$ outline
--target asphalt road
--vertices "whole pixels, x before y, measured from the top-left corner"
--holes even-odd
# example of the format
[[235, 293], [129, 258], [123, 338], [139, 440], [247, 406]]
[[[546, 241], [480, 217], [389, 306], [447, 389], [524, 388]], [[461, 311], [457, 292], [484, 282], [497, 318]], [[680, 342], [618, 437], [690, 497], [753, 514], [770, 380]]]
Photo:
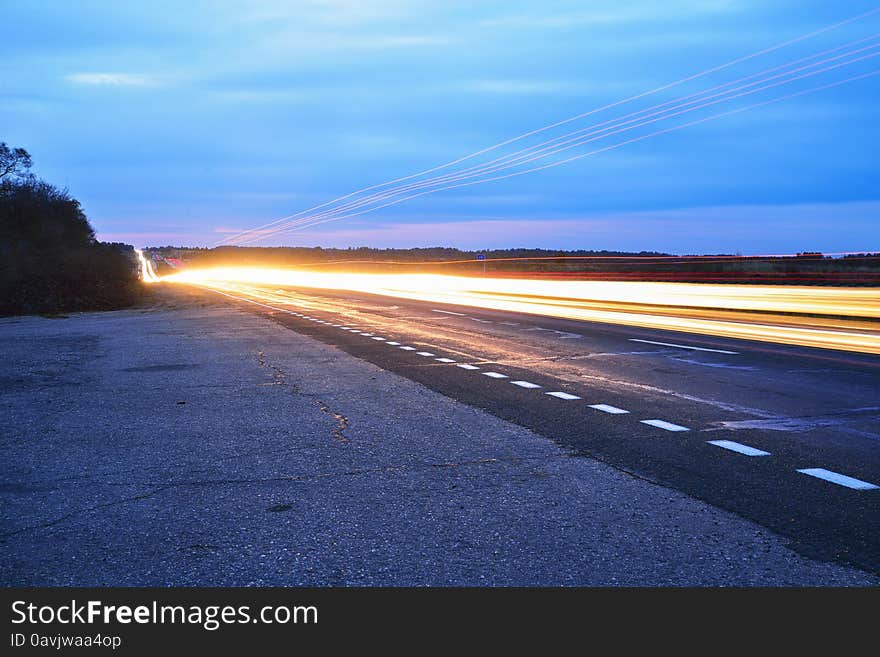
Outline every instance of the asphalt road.
[[[0, 318], [0, 583], [7, 586], [438, 585], [877, 585], [880, 578], [848, 564], [797, 554], [786, 537], [680, 490], [699, 488], [730, 500], [803, 511], [793, 499], [807, 490], [840, 525], [841, 513], [851, 520], [850, 535], [867, 526], [857, 509], [874, 491], [837, 490], [830, 482], [786, 473], [777, 456], [752, 458], [705, 444], [694, 409], [704, 404], [653, 392], [641, 408], [635, 404], [644, 388], [606, 387], [607, 395], [586, 396], [596, 385], [576, 374], [587, 370], [575, 357], [587, 339], [504, 324], [503, 331], [524, 331], [533, 353], [501, 359], [503, 341], [486, 336], [490, 324], [425, 308], [388, 308], [389, 300], [352, 301], [361, 311], [334, 300], [302, 300], [313, 320], [258, 307], [204, 291], [162, 286], [153, 304], [138, 309], [55, 318]], [[362, 326], [382, 324], [388, 335], [367, 336], [318, 322], [342, 312], [357, 313]], [[637, 421], [654, 418], [688, 425], [688, 432], [669, 432]], [[631, 413], [612, 415], [588, 407], [593, 402], [616, 404]], [[753, 483], [767, 477], [767, 487], [740, 485], [750, 476]], [[568, 392], [582, 399], [547, 396], [544, 392]], [[527, 381], [543, 388], [512, 386], [511, 380]], [[533, 424], [540, 433], [496, 416]], [[523, 378], [484, 377], [486, 370]], [[414, 343], [389, 344], [392, 335]], [[590, 451], [606, 462], [576, 455]]]
[[809, 557], [852, 564], [877, 574], [880, 568], [880, 357], [754, 342], [420, 302], [356, 293], [272, 288], [273, 303], [227, 299], [305, 335], [313, 337], [452, 398], [528, 428], [576, 454], [588, 455], [622, 470], [685, 493], [756, 522], [791, 540], [792, 548]]

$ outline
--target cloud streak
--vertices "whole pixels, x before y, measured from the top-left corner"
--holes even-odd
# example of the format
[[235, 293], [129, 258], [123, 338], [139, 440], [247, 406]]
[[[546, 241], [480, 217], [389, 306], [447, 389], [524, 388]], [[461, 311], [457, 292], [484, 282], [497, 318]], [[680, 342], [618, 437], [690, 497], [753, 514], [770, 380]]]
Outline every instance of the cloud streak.
[[533, 79], [496, 79], [494, 80], [482, 80], [465, 83], [461, 85], [462, 89], [479, 93], [521, 95], [542, 94], [561, 92], [576, 92], [589, 88], [572, 81]]
[[67, 80], [75, 84], [93, 86], [126, 87], [144, 87], [156, 85], [156, 80], [149, 76], [140, 74], [112, 72], [82, 72], [80, 73], [74, 73], [66, 76]]

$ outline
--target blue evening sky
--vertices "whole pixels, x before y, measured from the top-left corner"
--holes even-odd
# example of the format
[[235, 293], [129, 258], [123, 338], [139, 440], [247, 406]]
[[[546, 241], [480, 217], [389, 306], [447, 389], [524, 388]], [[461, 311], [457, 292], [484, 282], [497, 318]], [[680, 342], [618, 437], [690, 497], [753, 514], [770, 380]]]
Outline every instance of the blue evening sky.
[[[102, 239], [145, 245], [210, 245], [234, 231], [253, 227], [363, 187], [431, 167], [529, 130], [653, 88], [869, 10], [874, 2], [809, 0], [479, 1], [398, 0], [195, 1], [0, 0], [0, 140], [31, 151], [37, 174], [69, 189], [81, 202]], [[531, 175], [434, 194], [366, 215], [274, 237], [267, 244], [358, 246], [536, 247], [755, 253], [880, 250], [880, 77], [873, 77], [659, 136]], [[616, 111], [622, 114], [880, 32], [880, 13], [867, 19]], [[879, 57], [793, 86], [798, 90], [880, 68]]]

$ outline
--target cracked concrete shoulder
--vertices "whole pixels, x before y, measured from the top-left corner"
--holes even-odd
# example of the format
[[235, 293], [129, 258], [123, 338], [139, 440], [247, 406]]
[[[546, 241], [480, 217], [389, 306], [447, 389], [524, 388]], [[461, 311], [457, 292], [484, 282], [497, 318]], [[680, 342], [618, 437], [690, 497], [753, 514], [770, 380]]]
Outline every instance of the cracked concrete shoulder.
[[281, 368], [266, 361], [265, 351], [257, 351], [257, 360], [260, 367], [267, 369], [271, 372], [272, 380], [269, 385], [278, 385], [287, 387], [295, 394], [306, 397], [313, 398], [321, 412], [334, 418], [337, 422], [331, 431], [331, 435], [337, 442], [350, 443], [349, 438], [343, 434], [350, 425], [350, 419], [343, 414], [332, 409], [325, 401], [316, 398], [303, 392], [297, 385], [290, 382], [286, 372]]
[[149, 489], [137, 494], [75, 510], [53, 519], [0, 534], [0, 544], [9, 538], [26, 532], [47, 529], [81, 515], [105, 508], [145, 500], [165, 491], [178, 488], [209, 486], [244, 485], [307, 481], [374, 474], [480, 466], [507, 463], [518, 463], [532, 461], [546, 461], [562, 458], [569, 458], [571, 454], [561, 453], [550, 456], [518, 457], [497, 458], [490, 457], [452, 462], [423, 463], [406, 465], [394, 465], [329, 472], [323, 472], [255, 478], [206, 479], [158, 483], [159, 482], [102, 482], [106, 485], [130, 486], [135, 484]]
[[323, 400], [315, 399], [316, 403], [322, 412], [332, 417], [336, 420], [336, 424], [331, 432], [334, 439], [338, 441], [347, 443], [351, 441], [345, 436], [343, 432], [349, 427], [350, 423], [349, 419], [344, 415], [331, 409]]
[[269, 385], [279, 385], [288, 386], [297, 392], [299, 392], [298, 388], [294, 385], [289, 384], [286, 373], [280, 368], [267, 362], [265, 356], [265, 352], [261, 350], [257, 352], [257, 360], [260, 367], [270, 370], [272, 380]]
[[155, 484], [146, 484], [154, 488], [145, 492], [119, 499], [94, 505], [73, 511], [45, 522], [20, 528], [6, 533], [0, 534], [0, 542], [4, 542], [9, 538], [25, 532], [48, 528], [81, 515], [87, 513], [101, 509], [147, 499], [166, 489], [173, 488], [176, 484], [169, 484], [156, 486]]

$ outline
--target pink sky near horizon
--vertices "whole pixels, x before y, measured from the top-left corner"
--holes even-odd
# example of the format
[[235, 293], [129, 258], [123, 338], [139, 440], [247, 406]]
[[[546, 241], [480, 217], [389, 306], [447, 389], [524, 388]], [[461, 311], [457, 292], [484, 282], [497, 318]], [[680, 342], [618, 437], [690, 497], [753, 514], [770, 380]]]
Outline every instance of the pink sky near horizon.
[[[297, 246], [401, 248], [448, 246], [468, 250], [523, 247], [559, 249], [597, 249], [683, 253], [746, 252], [738, 242], [749, 242], [757, 236], [765, 236], [770, 221], [775, 227], [766, 251], [791, 252], [815, 249], [816, 242], [831, 246], [824, 251], [852, 251], [880, 249], [880, 229], [876, 244], [859, 243], [838, 229], [839, 221], [880, 223], [880, 202], [851, 202], [849, 203], [710, 207], [641, 212], [606, 213], [580, 218], [569, 217], [537, 219], [491, 217], [417, 223], [398, 221], [370, 221], [368, 225], [346, 226], [345, 222], [330, 223], [325, 226], [287, 234], [276, 245]], [[98, 231], [99, 240], [132, 243], [137, 246], [208, 246], [239, 227], [219, 227], [209, 236], [200, 231], [108, 232]], [[663, 240], [653, 238], [639, 244], [639, 235], [650, 227], [650, 235], [663, 234]]]

